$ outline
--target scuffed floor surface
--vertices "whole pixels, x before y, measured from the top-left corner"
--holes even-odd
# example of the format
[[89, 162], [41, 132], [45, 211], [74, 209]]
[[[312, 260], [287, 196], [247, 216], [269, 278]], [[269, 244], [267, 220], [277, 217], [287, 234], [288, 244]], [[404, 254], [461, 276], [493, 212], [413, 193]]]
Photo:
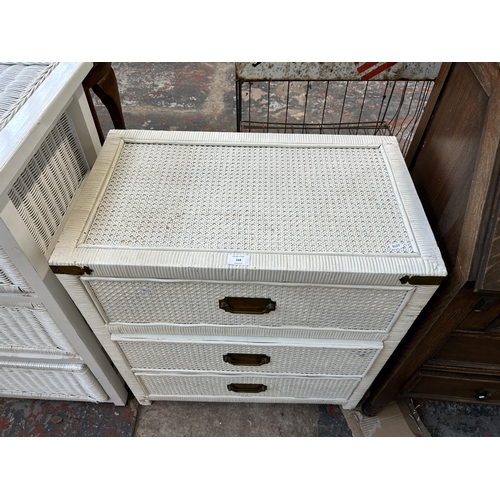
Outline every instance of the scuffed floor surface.
[[167, 437], [344, 437], [351, 437], [352, 433], [339, 407], [332, 405], [263, 404], [247, 403], [234, 404], [230, 403], [176, 402], [157, 402], [140, 408], [136, 428], [134, 435], [138, 437], [162, 436]]
[[500, 406], [490, 405], [457, 403], [451, 402], [432, 400], [414, 399], [413, 403], [423, 422], [432, 437], [495, 437], [500, 436]]
[[68, 402], [21, 399], [0, 399], [0, 437], [132, 437], [137, 415], [137, 404], [133, 398], [123, 407], [118, 407], [112, 404], [104, 403], [99, 404], [79, 402]]

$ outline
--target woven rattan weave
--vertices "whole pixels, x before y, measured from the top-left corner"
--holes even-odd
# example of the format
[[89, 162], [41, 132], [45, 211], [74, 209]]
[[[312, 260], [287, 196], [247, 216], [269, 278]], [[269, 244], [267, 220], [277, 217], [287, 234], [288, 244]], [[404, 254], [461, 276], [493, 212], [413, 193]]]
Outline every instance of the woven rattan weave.
[[3, 249], [0, 245], [0, 293], [7, 293], [30, 292], [32, 291], [27, 282]]
[[18, 111], [22, 106], [52, 71], [56, 67], [58, 63], [0, 63], [0, 130], [2, 130], [8, 122]]
[[[115, 280], [84, 278], [95, 295], [110, 322], [123, 323], [162, 323], [185, 324], [241, 325], [276, 327], [291, 326], [353, 330], [388, 331], [399, 309], [412, 290], [408, 288], [393, 289], [380, 287], [367, 288], [292, 284], [209, 282], [191, 282], [140, 280]], [[219, 308], [218, 301], [225, 296], [246, 297], [270, 297], [280, 305], [273, 315], [252, 315], [240, 316], [226, 313]], [[196, 304], [196, 308], [182, 307], [190, 303]]]
[[[211, 401], [253, 401], [307, 403], [316, 402], [330, 402], [336, 404], [341, 404], [347, 401], [358, 383], [359, 379], [314, 378], [300, 377], [240, 376], [224, 376], [213, 374], [206, 374], [199, 376], [195, 376], [188, 374], [150, 374], [138, 373], [138, 377], [145, 385], [152, 400], [184, 399]], [[261, 384], [266, 386], [266, 390], [258, 394], [228, 392], [228, 385], [235, 382], [245, 384]]]
[[[249, 251], [356, 253], [391, 253], [406, 254], [414, 251], [391, 181], [383, 152], [377, 147], [352, 148], [332, 147], [298, 147], [280, 148], [248, 146], [157, 144], [126, 143], [85, 240], [88, 245], [97, 246]], [[314, 169], [305, 167], [314, 164]]]
[[9, 197], [20, 214], [43, 253], [48, 249], [88, 169], [87, 163], [70, 119], [67, 115], [63, 114], [60, 119], [36, 152], [9, 192]]
[[42, 304], [28, 304], [22, 303], [18, 304], [0, 303], [0, 349], [13, 349], [21, 347], [35, 352], [74, 355], [75, 351], [62, 332], [51, 317]]
[[[232, 344], [201, 341], [197, 343], [156, 341], [125, 340], [117, 342], [125, 354], [133, 369], [152, 370], [182, 370], [189, 366], [195, 371], [230, 372], [246, 372], [284, 374], [354, 376], [364, 376], [382, 347], [380, 343], [373, 347], [345, 345], [338, 341], [329, 346], [292, 346], [284, 344], [270, 345], [265, 343], [257, 344], [244, 343]], [[234, 351], [243, 354], [250, 354], [261, 351], [270, 357], [270, 362], [253, 368], [246, 366], [235, 366], [222, 360], [225, 355]]]
[[6, 361], [0, 360], [0, 393], [5, 396], [50, 399], [58, 399], [100, 402], [106, 402], [109, 398], [90, 371], [85, 365], [76, 364], [43, 363], [31, 361]]

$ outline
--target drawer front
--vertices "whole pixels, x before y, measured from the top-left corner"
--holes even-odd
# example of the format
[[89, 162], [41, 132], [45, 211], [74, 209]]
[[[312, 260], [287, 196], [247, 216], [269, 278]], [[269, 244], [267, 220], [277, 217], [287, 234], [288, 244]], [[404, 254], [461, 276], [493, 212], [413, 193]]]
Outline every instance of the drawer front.
[[[124, 323], [154, 323], [212, 325], [239, 325], [269, 327], [293, 326], [315, 328], [331, 328], [347, 330], [389, 331], [413, 289], [404, 287], [374, 287], [364, 288], [344, 286], [223, 282], [89, 278], [82, 278], [109, 322]], [[262, 314], [236, 314], [222, 308], [227, 298], [253, 298], [270, 299], [275, 305]]]
[[26, 397], [31, 398], [76, 400], [98, 402], [104, 402], [110, 399], [86, 365], [80, 364], [68, 364], [14, 361], [0, 361], [0, 395], [7, 397]]
[[17, 293], [24, 292], [31, 293], [32, 291], [30, 287], [26, 281], [7, 254], [4, 249], [0, 246], [0, 293]]
[[269, 373], [281, 374], [326, 375], [361, 377], [366, 373], [381, 350], [382, 346], [381, 342], [364, 342], [357, 347], [352, 343], [333, 342], [330, 346], [307, 347], [288, 345], [275, 345], [263, 343], [175, 342], [162, 341], [120, 340], [118, 342], [132, 368], [138, 370], [174, 370]]
[[19, 349], [44, 354], [54, 354], [75, 356], [75, 350], [64, 335], [42, 304], [12, 303], [0, 303], [0, 350], [14, 350]]
[[422, 371], [416, 381], [408, 392], [408, 397], [427, 397], [431, 398], [435, 395], [437, 399], [451, 400], [477, 403], [482, 402], [493, 404], [500, 404], [500, 381], [498, 378], [480, 377], [468, 377], [456, 374], [438, 374], [430, 372]]
[[192, 400], [217, 400], [266, 401], [271, 402], [275, 401], [304, 402], [322, 401], [334, 404], [340, 404], [347, 401], [359, 382], [359, 379], [350, 379], [258, 376], [246, 375], [204, 374], [197, 375], [187, 374], [170, 374], [136, 373], [136, 377], [143, 382], [151, 400], [172, 399], [188, 397]]
[[464, 319], [460, 323], [456, 328], [458, 330], [463, 330], [482, 331], [491, 328], [498, 328], [498, 326], [500, 315], [500, 296], [482, 296], [478, 295], [476, 304]]
[[458, 361], [467, 363], [477, 363], [493, 365], [500, 365], [500, 337], [493, 334], [477, 333], [454, 332], [447, 340], [443, 346], [439, 349], [433, 357], [433, 360], [437, 360]]

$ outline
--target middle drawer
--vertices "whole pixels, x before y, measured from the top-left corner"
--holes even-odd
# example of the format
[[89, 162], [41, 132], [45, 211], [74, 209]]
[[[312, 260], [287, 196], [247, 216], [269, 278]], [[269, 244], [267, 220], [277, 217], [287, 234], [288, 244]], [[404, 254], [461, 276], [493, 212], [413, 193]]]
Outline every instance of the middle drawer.
[[111, 339], [118, 343], [133, 370], [166, 370], [269, 373], [284, 374], [351, 376], [361, 377], [365, 375], [383, 347], [382, 342], [372, 341], [357, 342], [338, 340], [333, 341], [275, 342], [264, 341], [234, 342], [206, 337], [203, 341], [190, 339], [168, 338], [153, 338], [146, 335], [137, 337], [112, 335]]

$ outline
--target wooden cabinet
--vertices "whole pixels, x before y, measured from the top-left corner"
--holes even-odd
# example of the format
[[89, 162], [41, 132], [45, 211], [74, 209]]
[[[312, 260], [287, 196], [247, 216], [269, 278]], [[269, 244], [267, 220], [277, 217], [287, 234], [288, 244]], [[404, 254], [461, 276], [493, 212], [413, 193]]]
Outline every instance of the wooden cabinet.
[[373, 414], [381, 407], [398, 398], [415, 397], [494, 404], [500, 404], [500, 230], [498, 221], [500, 204], [499, 152], [500, 140], [500, 65], [496, 63], [455, 63], [444, 64], [420, 125], [406, 159], [416, 188], [450, 274], [423, 311], [372, 385], [369, 396], [362, 407], [367, 415]]

